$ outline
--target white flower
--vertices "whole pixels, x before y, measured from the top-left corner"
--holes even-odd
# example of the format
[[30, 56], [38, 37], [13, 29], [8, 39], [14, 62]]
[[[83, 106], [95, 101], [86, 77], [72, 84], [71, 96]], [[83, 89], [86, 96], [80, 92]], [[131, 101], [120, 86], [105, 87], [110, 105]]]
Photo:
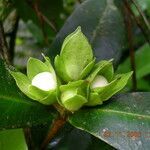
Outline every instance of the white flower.
[[32, 83], [32, 85], [37, 87], [42, 90], [47, 91], [51, 90], [56, 89], [57, 84], [55, 78], [53, 74], [49, 72], [43, 72], [38, 74], [33, 78]]
[[98, 75], [98, 77], [97, 75], [91, 84], [91, 87], [92, 89], [100, 87], [104, 87], [104, 86], [108, 85], [108, 81], [107, 80], [104, 76], [100, 75]]

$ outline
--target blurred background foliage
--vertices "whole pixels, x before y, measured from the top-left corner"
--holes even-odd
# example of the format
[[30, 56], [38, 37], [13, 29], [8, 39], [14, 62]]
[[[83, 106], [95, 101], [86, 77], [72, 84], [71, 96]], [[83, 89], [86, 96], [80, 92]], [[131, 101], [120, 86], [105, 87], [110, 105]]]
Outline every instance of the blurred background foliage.
[[[10, 52], [11, 50], [12, 55], [11, 55], [13, 63], [17, 68], [24, 69], [26, 65], [27, 59], [31, 56], [38, 58], [41, 58], [41, 53], [47, 53], [49, 50], [54, 39], [56, 35], [63, 25], [68, 17], [70, 16], [74, 9], [75, 9], [85, 0], [57, 0], [49, 2], [46, 0], [21, 0], [23, 1], [17, 0], [2, 0], [0, 4], [0, 12], [1, 18], [4, 22], [4, 28], [6, 37], [9, 44]], [[150, 91], [150, 63], [149, 59], [150, 54], [149, 45], [145, 39], [141, 31], [135, 22], [133, 24], [133, 41], [136, 58], [137, 83], [138, 91], [142, 90]], [[121, 63], [117, 71], [118, 72], [126, 72], [131, 70], [130, 63], [129, 48], [128, 44], [124, 44], [124, 53], [122, 54]], [[137, 2], [148, 19], [150, 19], [150, 0], [137, 0]], [[140, 15], [138, 11], [135, 6], [131, 3], [131, 7], [136, 17], [140, 19]], [[129, 91], [132, 87], [131, 81], [128, 86]], [[119, 5], [120, 2], [117, 0], [115, 2]]]
[[[45, 0], [0, 0], [0, 19], [3, 23], [5, 34], [7, 40], [10, 53], [11, 54], [10, 59], [13, 65], [22, 70], [25, 71], [26, 63], [29, 57], [35, 57], [41, 59], [41, 53], [48, 53], [55, 37], [58, 32], [62, 27], [68, 18], [72, 13], [82, 2], [87, 0], [55, 0], [51, 1]], [[137, 80], [137, 91], [150, 91], [150, 47], [148, 42], [150, 34], [147, 31], [145, 26], [143, 24], [143, 29], [145, 29], [145, 34], [148, 40], [145, 37], [136, 22], [132, 22], [133, 30], [133, 46], [135, 53], [136, 78]], [[67, 127], [67, 130], [63, 128], [61, 133], [50, 143], [49, 148], [52, 149], [57, 149], [64, 150], [69, 144], [69, 148], [73, 150], [75, 144], [78, 150], [87, 150], [94, 147], [96, 150], [99, 146], [105, 150], [113, 148], [105, 143], [88, 134], [78, 130], [71, 127]], [[116, 69], [118, 73], [123, 73], [127, 72], [131, 70], [130, 53], [129, 55], [130, 50], [129, 46], [127, 42], [125, 42], [119, 66]], [[150, 0], [136, 0], [143, 12], [149, 21], [150, 19]], [[135, 5], [131, 4], [131, 7], [137, 19], [141, 21], [141, 17]], [[43, 127], [40, 126], [33, 129], [33, 137], [38, 129], [39, 134], [43, 134]], [[131, 79], [125, 91], [130, 91], [132, 88], [132, 81]], [[115, 0], [116, 5], [122, 6], [121, 1], [119, 0]], [[40, 142], [40, 139], [35, 135], [35, 141]], [[64, 138], [64, 132], [69, 133]], [[2, 131], [0, 132], [0, 139], [2, 135]], [[18, 137], [20, 136], [20, 128], [19, 130]], [[122, 11], [122, 7], [120, 7], [120, 11]], [[80, 143], [82, 140], [82, 144]], [[121, 35], [124, 36], [128, 35]]]

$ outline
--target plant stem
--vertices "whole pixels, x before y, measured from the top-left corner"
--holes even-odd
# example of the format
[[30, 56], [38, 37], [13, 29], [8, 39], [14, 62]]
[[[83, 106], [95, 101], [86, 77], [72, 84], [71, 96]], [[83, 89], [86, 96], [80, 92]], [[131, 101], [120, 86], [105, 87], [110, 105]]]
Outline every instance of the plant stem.
[[128, 10], [126, 5], [128, 4], [127, 0], [124, 1], [126, 1], [124, 9], [125, 15], [125, 22], [127, 30], [127, 35], [129, 44], [130, 54], [131, 69], [133, 70], [132, 81], [133, 86], [133, 90], [136, 91], [137, 87], [136, 72], [135, 57], [135, 55], [133, 45], [133, 41], [132, 26], [132, 22], [131, 18], [130, 13]]
[[1, 20], [0, 23], [0, 57], [4, 59], [5, 59], [5, 60], [9, 65], [10, 63], [10, 59], [9, 52], [6, 40], [5, 38], [3, 24]]
[[141, 31], [143, 34], [147, 42], [150, 44], [150, 36], [149, 35], [145, 30], [142, 25], [141, 20], [140, 22], [139, 18], [137, 18], [130, 7], [130, 6], [125, 0], [124, 2], [126, 7], [130, 13], [133, 17], [133, 18], [136, 22], [136, 23], [141, 30]]
[[80, 3], [81, 5], [82, 1], [81, 0], [77, 0], [79, 4]]
[[25, 128], [23, 129], [26, 141], [27, 145], [28, 145], [28, 149], [31, 150], [31, 149], [35, 149], [33, 141], [32, 142], [31, 129], [29, 128]]
[[53, 121], [55, 122], [53, 122], [49, 131], [41, 146], [41, 150], [45, 150], [47, 146], [52, 139], [58, 132], [63, 126], [66, 122], [67, 121], [67, 117], [64, 117], [60, 116], [55, 120]]
[[10, 35], [9, 49], [10, 59], [11, 65], [13, 62], [14, 55], [15, 43], [16, 37], [18, 28], [19, 20], [19, 18], [17, 14], [16, 13], [14, 20], [14, 24], [13, 29]]
[[57, 32], [57, 29], [52, 21], [51, 21], [40, 11], [39, 6], [39, 0], [36, 0], [33, 4], [32, 1], [28, 0], [27, 1], [27, 3], [31, 6], [29, 7], [33, 7], [32, 8], [35, 12], [36, 13], [38, 18], [41, 19], [42, 19], [42, 21], [46, 23], [51, 27], [54, 32]]
[[131, 0], [131, 1], [137, 9], [139, 13], [143, 19], [144, 22], [147, 27], [149, 32], [150, 32], [150, 25], [146, 17], [138, 4], [135, 0]]
[[33, 3], [33, 8], [37, 16], [40, 23], [41, 28], [43, 33], [44, 39], [46, 44], [49, 46], [48, 37], [44, 29], [44, 22], [43, 17], [42, 17], [40, 12], [39, 9], [38, 5], [38, 1], [35, 1], [34, 5]]

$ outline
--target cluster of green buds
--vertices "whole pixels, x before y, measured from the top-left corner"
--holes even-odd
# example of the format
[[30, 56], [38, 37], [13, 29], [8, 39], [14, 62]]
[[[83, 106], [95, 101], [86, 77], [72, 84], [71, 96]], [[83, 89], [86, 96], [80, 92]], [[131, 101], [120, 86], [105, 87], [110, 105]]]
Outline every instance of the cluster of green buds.
[[27, 66], [27, 76], [19, 72], [10, 71], [15, 80], [18, 86], [22, 92], [32, 99], [37, 101], [43, 104], [48, 105], [55, 103], [58, 103], [66, 109], [72, 112], [76, 111], [83, 106], [95, 106], [104, 103], [102, 102], [107, 100], [120, 90], [126, 85], [128, 80], [132, 74], [131, 72], [125, 74], [121, 74], [115, 75], [112, 63], [112, 60], [104, 60], [96, 63], [91, 46], [88, 41], [86, 37], [82, 32], [79, 26], [75, 31], [66, 37], [63, 43], [60, 54], [55, 57], [54, 64], [54, 69], [52, 66], [49, 58], [44, 56], [45, 62], [39, 60], [34, 58], [29, 58]]

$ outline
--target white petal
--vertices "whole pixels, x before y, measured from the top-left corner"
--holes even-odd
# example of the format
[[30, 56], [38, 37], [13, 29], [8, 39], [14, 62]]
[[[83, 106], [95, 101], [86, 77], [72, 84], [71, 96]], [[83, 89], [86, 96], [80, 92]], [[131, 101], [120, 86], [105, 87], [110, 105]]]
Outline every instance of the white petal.
[[33, 78], [32, 83], [32, 85], [38, 87], [40, 89], [45, 90], [43, 91], [48, 91], [56, 88], [57, 84], [56, 86], [56, 82], [55, 79], [52, 73], [48, 72], [43, 72], [38, 74]]
[[91, 85], [92, 88], [103, 87], [107, 85], [108, 83], [107, 79], [103, 76], [99, 75], [97, 76], [96, 76]]

